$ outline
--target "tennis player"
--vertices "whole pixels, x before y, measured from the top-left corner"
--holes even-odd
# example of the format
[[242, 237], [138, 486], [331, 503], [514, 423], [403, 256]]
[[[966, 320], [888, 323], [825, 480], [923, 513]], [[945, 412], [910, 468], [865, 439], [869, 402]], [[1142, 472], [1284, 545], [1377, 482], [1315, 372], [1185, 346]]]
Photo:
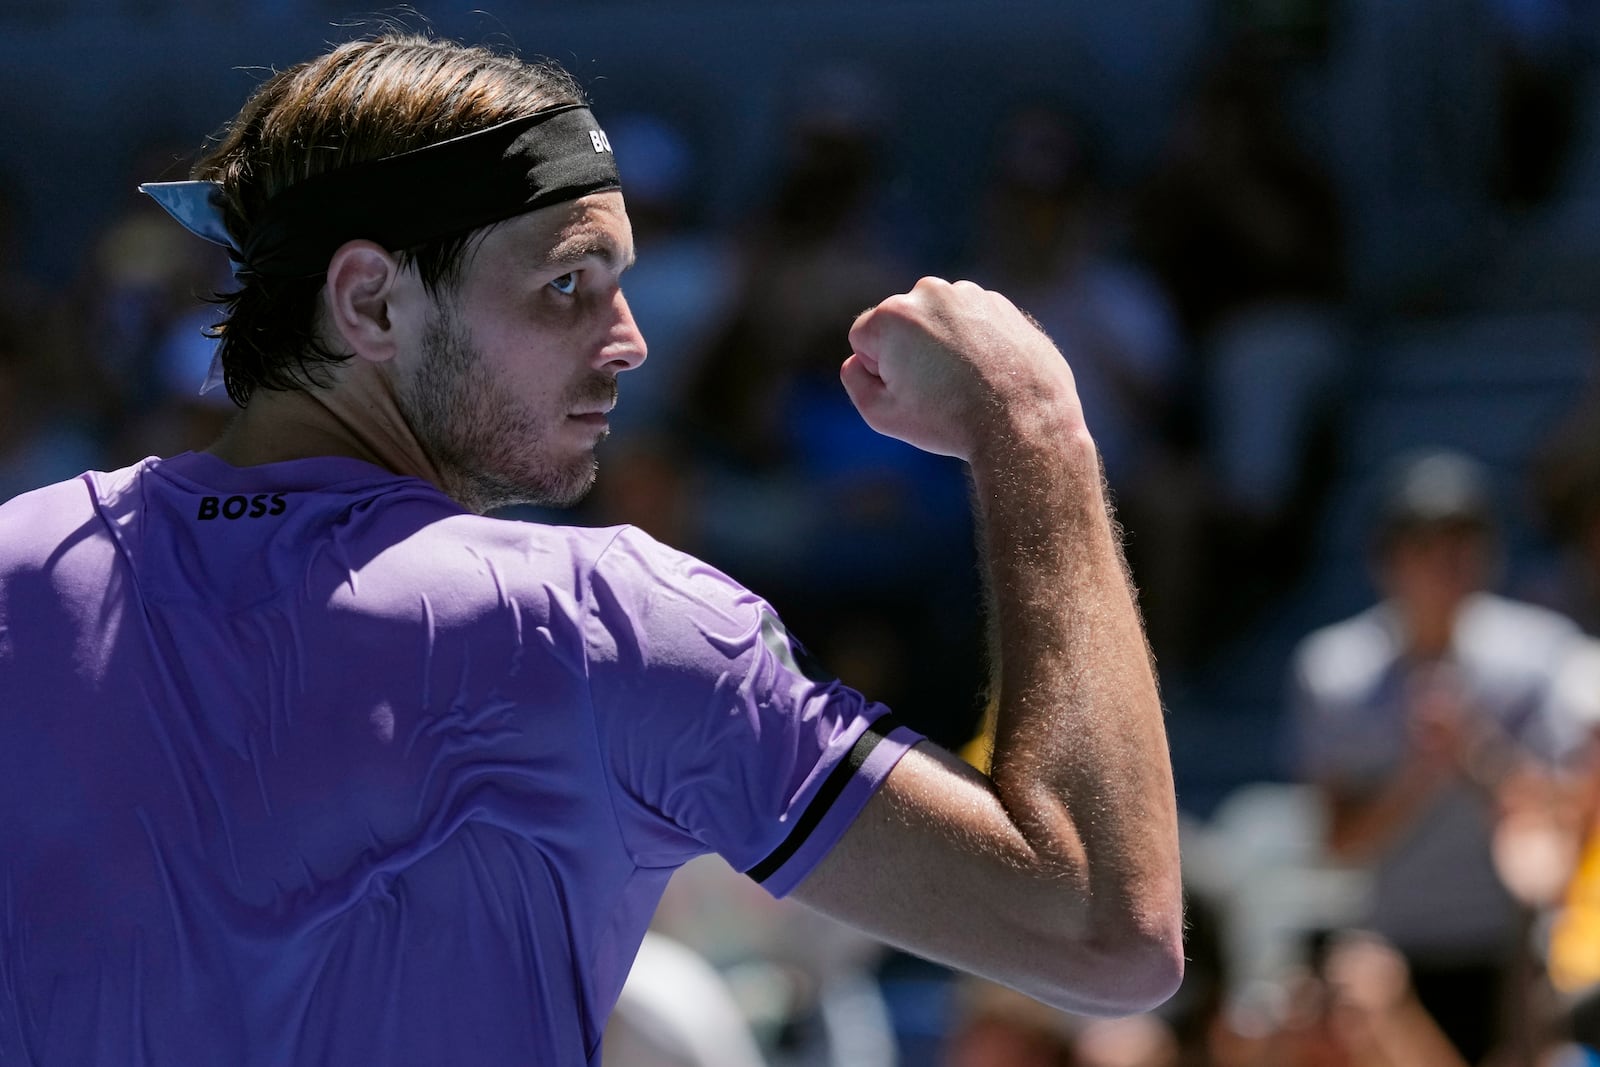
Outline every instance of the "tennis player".
[[1151, 666], [1068, 363], [1014, 305], [974, 285], [926, 279], [863, 314], [841, 343], [843, 387], [877, 431], [970, 463], [997, 631], [993, 773], [974, 772], [814, 665], [765, 601], [722, 574], [629, 528], [573, 529], [494, 520], [483, 512], [514, 501], [572, 502], [590, 485], [620, 376], [646, 359], [621, 283], [635, 250], [609, 142], [569, 78], [557, 69], [441, 40], [394, 36], [345, 44], [265, 81], [188, 182], [145, 188], [196, 234], [228, 246], [240, 281], [221, 326], [220, 379], [243, 410], [213, 448], [48, 486], [0, 506], [0, 1064], [595, 1064], [606, 1019], [669, 875], [689, 858], [713, 850], [763, 885], [902, 947], [1080, 1012], [1129, 1013], [1164, 1001], [1181, 977], [1179, 878], [1172, 780]]

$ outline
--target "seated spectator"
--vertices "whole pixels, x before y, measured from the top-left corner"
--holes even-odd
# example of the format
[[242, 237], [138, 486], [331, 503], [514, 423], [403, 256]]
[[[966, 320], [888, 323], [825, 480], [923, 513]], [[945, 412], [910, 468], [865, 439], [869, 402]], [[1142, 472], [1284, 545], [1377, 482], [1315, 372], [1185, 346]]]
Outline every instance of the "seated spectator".
[[1110, 224], [1117, 214], [1114, 195], [1101, 183], [1088, 140], [1074, 121], [1046, 107], [1029, 107], [1009, 117], [997, 131], [994, 169], [984, 201], [970, 271], [962, 275], [1009, 295], [1037, 319], [1070, 362], [1087, 421], [1093, 429], [1109, 481], [1123, 502], [1158, 457], [1167, 409], [1178, 389], [1184, 355], [1175, 314], [1157, 280], [1135, 263], [1116, 253]]
[[1546, 609], [1496, 596], [1486, 590], [1494, 565], [1494, 533], [1487, 474], [1473, 459], [1438, 451], [1405, 459], [1392, 472], [1376, 528], [1374, 565], [1383, 600], [1354, 617], [1309, 635], [1294, 653], [1291, 682], [1303, 771], [1322, 790], [1330, 812], [1327, 846], [1335, 857], [1371, 867], [1373, 886], [1365, 924], [1393, 943], [1408, 962], [1418, 998], [1468, 1062], [1479, 1062], [1505, 1036], [1501, 1025], [1510, 969], [1521, 941], [1522, 915], [1494, 865], [1492, 846], [1502, 789], [1554, 771], [1575, 756], [1583, 728], [1556, 683], [1567, 658], [1589, 647], [1575, 623]]
[[1008, 294], [1038, 320], [1070, 362], [1087, 422], [1091, 426], [1129, 538], [1127, 552], [1139, 588], [1149, 638], [1164, 669], [1186, 661], [1194, 643], [1190, 632], [1202, 566], [1197, 556], [1212, 488], [1185, 455], [1173, 449], [1167, 433], [1188, 375], [1188, 357], [1175, 311], [1159, 281], [1119, 248], [1120, 196], [1103, 181], [1094, 143], [1080, 123], [1048, 107], [1034, 105], [1009, 114], [996, 131], [992, 165], [962, 276]]
[[737, 275], [736, 249], [729, 237], [698, 224], [705, 181], [697, 148], [679, 129], [658, 116], [633, 112], [608, 121], [608, 134], [628, 181], [628, 210], [638, 256], [625, 279], [630, 310], [649, 343], [650, 373], [628, 383], [625, 398], [612, 413], [613, 446], [619, 441], [648, 450], [674, 419], [694, 363], [728, 313]]
[[948, 1067], [1177, 1067], [1180, 1048], [1171, 1028], [1160, 1016], [1149, 1013], [1114, 1019], [1089, 1018], [1053, 1010], [1010, 990], [980, 981], [963, 979], [957, 991], [958, 1017], [946, 1043], [943, 1062]]
[[70, 312], [64, 303], [21, 268], [23, 256], [17, 227], [24, 213], [17, 192], [6, 174], [0, 174], [0, 503], [20, 493], [68, 477], [98, 463], [99, 453], [91, 417], [96, 383], [83, 364], [82, 356], [70, 341]]
[[1529, 597], [1572, 617], [1591, 634], [1600, 635], [1600, 437], [1595, 434], [1596, 419], [1600, 416], [1600, 392], [1593, 387], [1546, 439], [1534, 461], [1531, 472], [1534, 495], [1544, 529], [1559, 551], [1552, 565], [1529, 586]]
[[[1172, 302], [1192, 359], [1169, 430], [1171, 448], [1189, 460], [1153, 500], [1146, 524], [1160, 540], [1142, 553], [1135, 541], [1133, 567], [1160, 567], [1166, 585], [1185, 589], [1177, 604], [1160, 608], [1181, 618], [1153, 620], [1152, 635], [1163, 661], [1199, 662], [1246, 628], [1303, 570], [1317, 514], [1328, 488], [1334, 442], [1331, 432], [1343, 394], [1346, 362], [1346, 217], [1328, 166], [1305, 145], [1286, 105], [1283, 75], [1267, 58], [1244, 46], [1219, 59], [1180, 113], [1142, 196], [1135, 227], [1137, 246]], [[1140, 516], [1129, 516], [1130, 529], [1141, 531]]]
[[650, 514], [631, 503], [628, 514], [658, 530], [681, 533], [702, 558], [741, 580], [760, 585], [797, 628], [819, 636], [813, 651], [854, 686], [881, 671], [885, 703], [931, 710], [916, 725], [935, 740], [959, 744], [970, 732], [975, 709], [948, 696], [980, 685], [977, 583], [971, 579], [971, 516], [965, 474], [945, 457], [928, 455], [875, 433], [860, 421], [838, 381], [843, 340], [860, 311], [916, 277], [886, 238], [881, 204], [887, 181], [883, 116], [870, 103], [872, 79], [827, 73], [786, 128], [782, 163], [768, 203], [744, 234], [740, 288], [723, 323], [687, 380], [678, 424], [688, 457], [669, 454], [663, 466], [679, 465], [695, 504], [689, 517], [653, 493]]
[[701, 955], [660, 933], [647, 933], [613, 1012], [604, 1040], [604, 1058], [609, 1067], [765, 1067], [765, 1062], [727, 984]]
[[57, 416], [52, 396], [43, 392], [8, 346], [6, 333], [0, 329], [0, 503], [26, 491], [70, 477], [98, 463], [99, 453], [93, 438], [75, 421]]
[[944, 1067], [1078, 1067], [1073, 1047], [1075, 1029], [1071, 1017], [999, 987], [975, 981], [961, 987], [958, 1009], [960, 1014], [946, 1042]]

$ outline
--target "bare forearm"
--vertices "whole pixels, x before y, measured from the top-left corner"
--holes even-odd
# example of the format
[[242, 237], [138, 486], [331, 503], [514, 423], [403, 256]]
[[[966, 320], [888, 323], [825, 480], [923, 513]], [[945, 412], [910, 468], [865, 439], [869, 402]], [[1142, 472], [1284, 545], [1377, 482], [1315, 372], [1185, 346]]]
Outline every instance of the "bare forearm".
[[992, 978], [1071, 1011], [1105, 1013], [1142, 1012], [1170, 996], [1182, 974], [1180, 890], [1173, 793], [1159, 704], [1146, 647], [1105, 505], [1096, 453], [1087, 435], [1069, 363], [1008, 299], [969, 283], [926, 278], [857, 318], [840, 376], [856, 407], [873, 428], [930, 452], [965, 459], [972, 468], [996, 609], [998, 730], [992, 778], [937, 750], [911, 751], [899, 762], [851, 830], [799, 890], [803, 900], [909, 949]]
[[991, 774], [998, 796], [1038, 860], [1071, 886], [1089, 937], [1149, 944], [1154, 951], [1177, 952], [1180, 881], [1174, 792], [1161, 709], [1148, 650], [1101, 483], [1099, 463], [1089, 436], [1067, 414], [1057, 426], [1045, 421], [995, 442], [973, 457], [972, 466], [990, 575], [998, 651], [998, 718]]

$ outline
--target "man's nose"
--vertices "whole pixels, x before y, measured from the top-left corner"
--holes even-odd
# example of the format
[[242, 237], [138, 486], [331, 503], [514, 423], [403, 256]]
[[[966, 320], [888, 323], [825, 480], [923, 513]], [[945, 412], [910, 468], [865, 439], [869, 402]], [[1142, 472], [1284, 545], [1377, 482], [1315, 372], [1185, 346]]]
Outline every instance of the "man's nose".
[[614, 373], [633, 369], [643, 363], [647, 355], [647, 346], [623, 294], [619, 288], [613, 299], [613, 318], [600, 354], [599, 366]]

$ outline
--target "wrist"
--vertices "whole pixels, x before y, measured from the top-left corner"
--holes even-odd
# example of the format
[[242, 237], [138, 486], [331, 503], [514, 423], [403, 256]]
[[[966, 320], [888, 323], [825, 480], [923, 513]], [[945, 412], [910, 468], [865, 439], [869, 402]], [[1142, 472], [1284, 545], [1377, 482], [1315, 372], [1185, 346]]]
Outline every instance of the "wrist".
[[974, 450], [967, 462], [980, 500], [992, 493], [1023, 491], [1040, 507], [1063, 491], [1071, 496], [1101, 496], [1101, 469], [1098, 450], [1088, 432], [1079, 421], [1077, 426], [1064, 426], [1008, 437], [997, 435]]
[[1047, 469], [1076, 481], [1081, 479], [1099, 485], [1100, 463], [1097, 448], [1081, 417], [1059, 415], [1054, 418], [1035, 418], [1027, 420], [1011, 420], [978, 440], [968, 461], [979, 487], [995, 481], [1010, 483], [1020, 473], [1034, 469]]

